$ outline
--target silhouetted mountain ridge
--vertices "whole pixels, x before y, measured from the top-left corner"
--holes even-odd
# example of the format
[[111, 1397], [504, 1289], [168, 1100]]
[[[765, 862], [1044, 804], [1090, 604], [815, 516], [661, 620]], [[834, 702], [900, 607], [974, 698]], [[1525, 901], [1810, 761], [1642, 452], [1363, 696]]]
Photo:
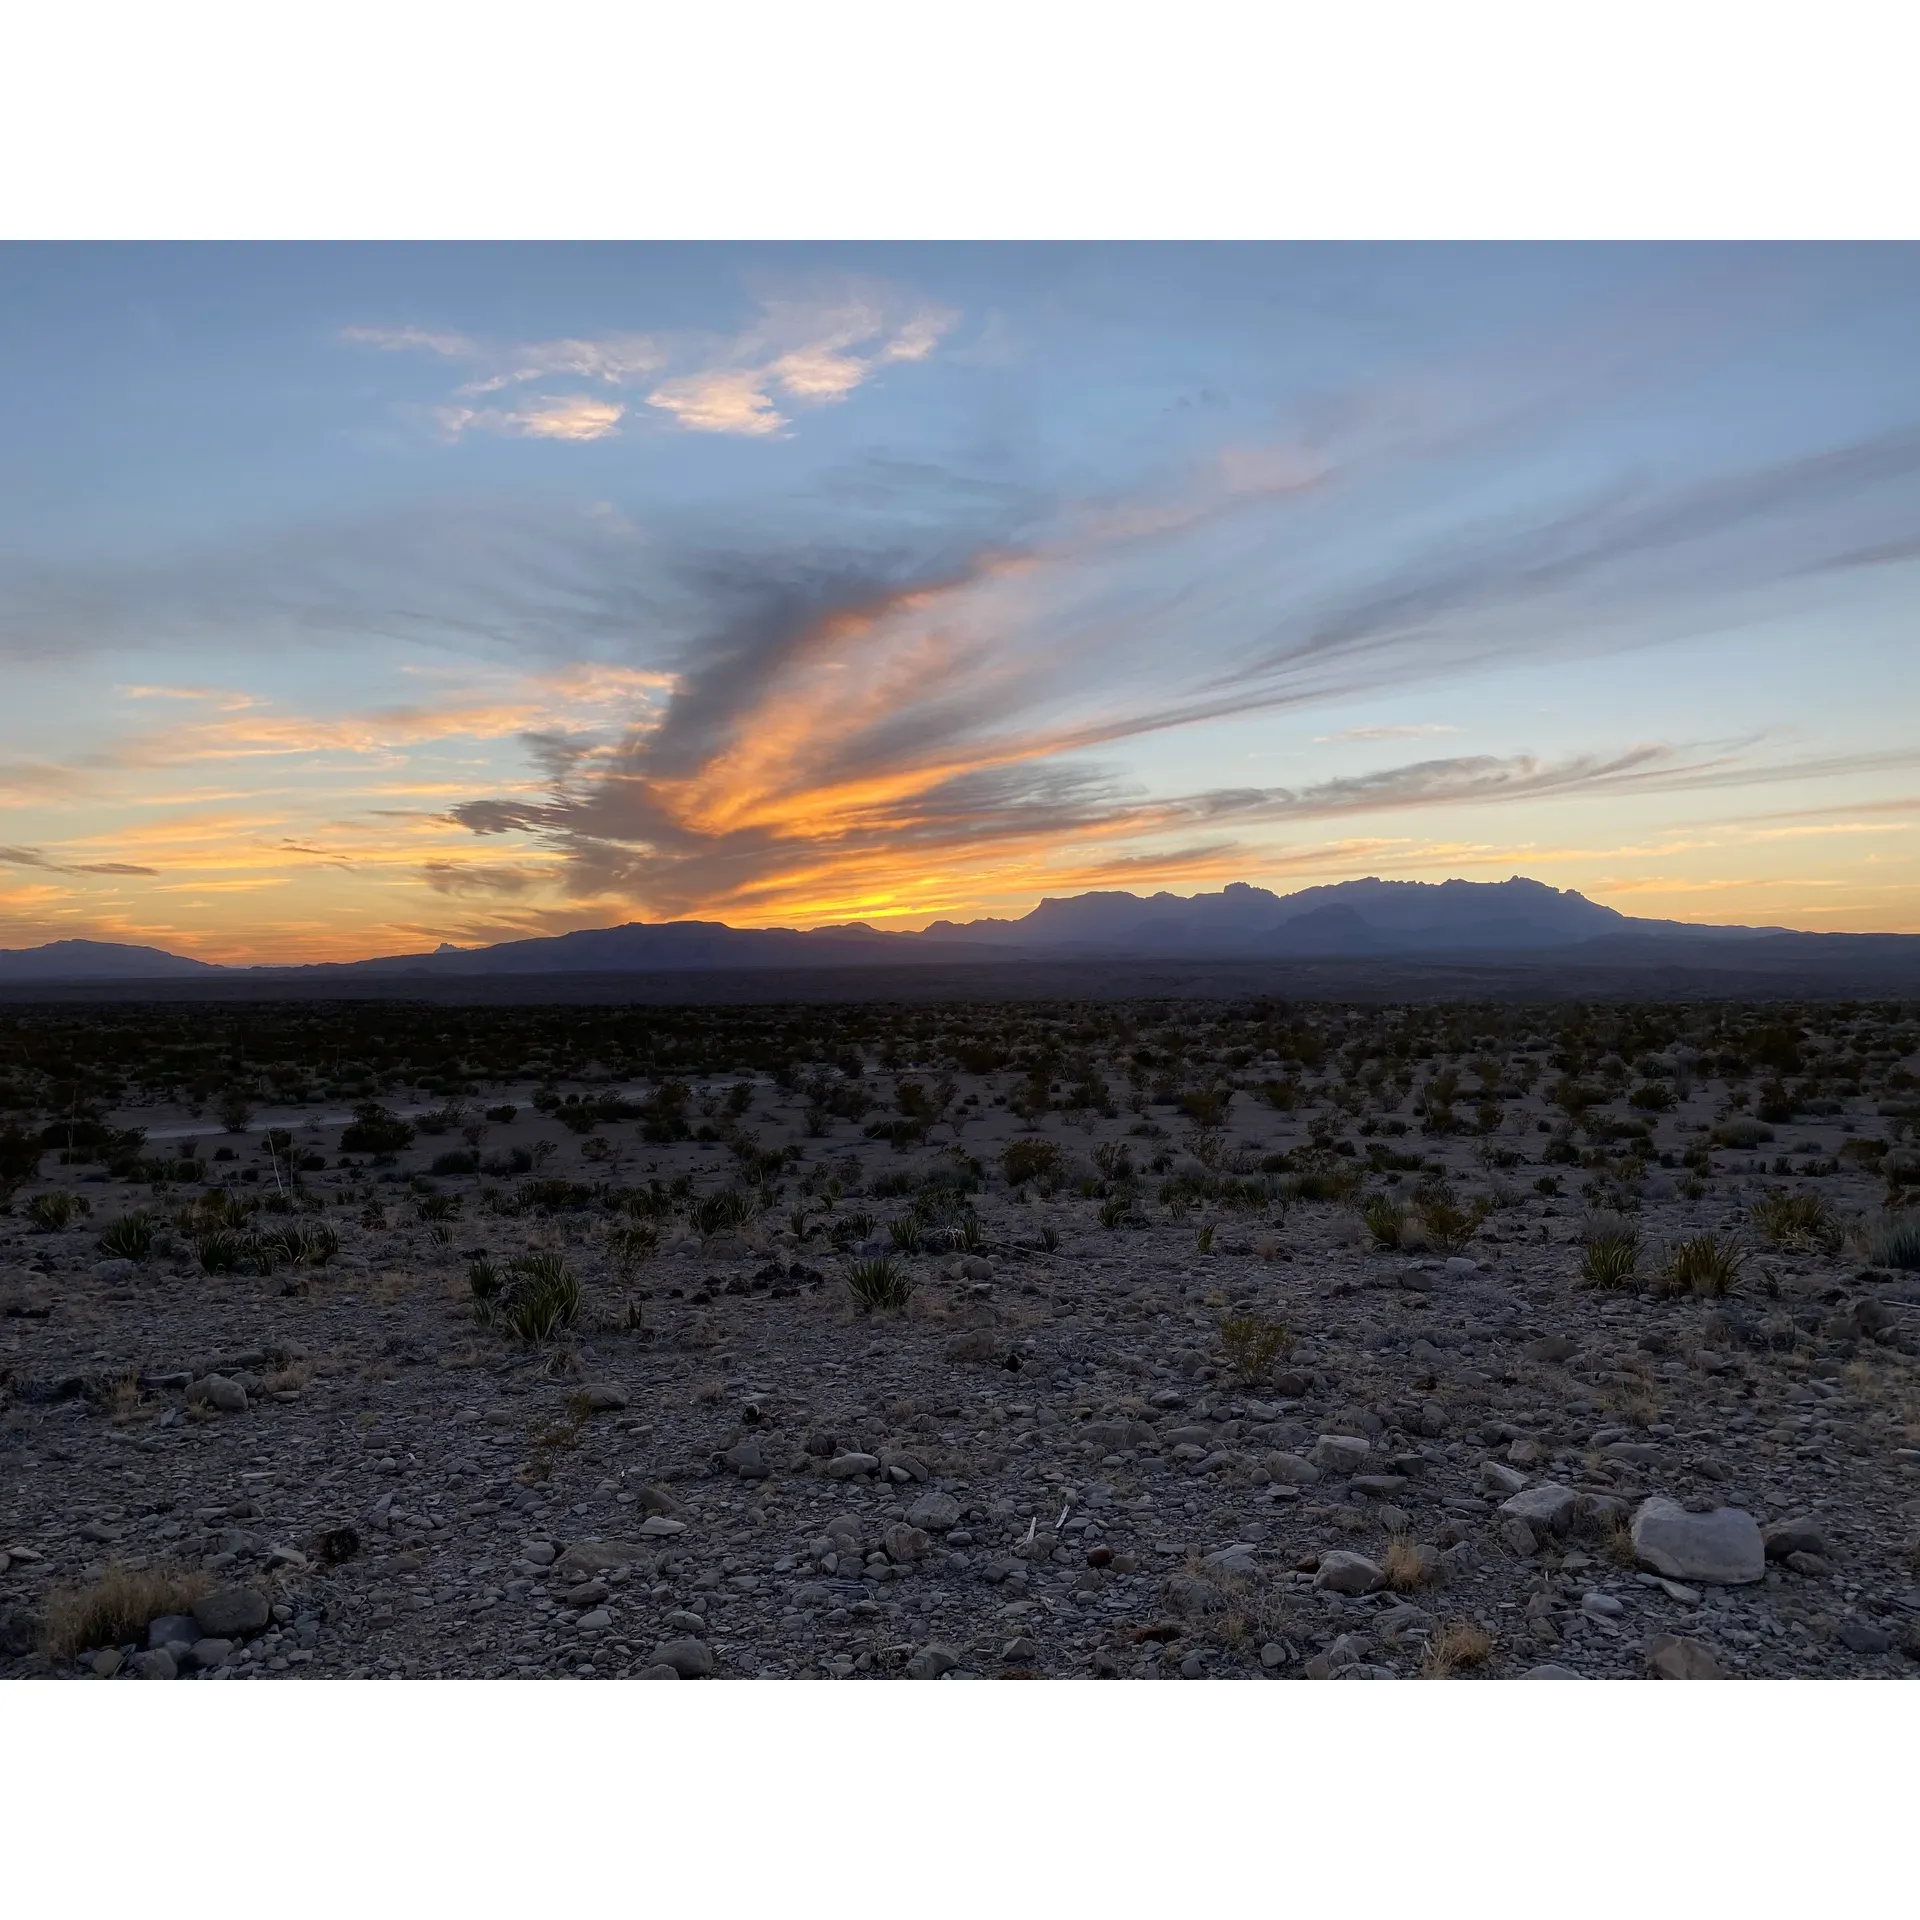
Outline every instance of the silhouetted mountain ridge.
[[715, 921], [643, 922], [498, 943], [299, 967], [224, 969], [145, 947], [71, 940], [0, 953], [0, 983], [161, 979], [218, 974], [314, 981], [345, 977], [444, 978], [838, 968], [1056, 960], [1090, 961], [1515, 958], [1557, 953], [1653, 964], [1742, 943], [1802, 945], [1811, 953], [1920, 951], [1920, 936], [1821, 934], [1640, 919], [1522, 876], [1500, 882], [1361, 880], [1315, 886], [1284, 895], [1241, 882], [1194, 896], [1097, 892], [1045, 900], [1019, 919], [934, 923], [919, 933], [884, 932], [862, 923], [815, 929], [736, 929]]

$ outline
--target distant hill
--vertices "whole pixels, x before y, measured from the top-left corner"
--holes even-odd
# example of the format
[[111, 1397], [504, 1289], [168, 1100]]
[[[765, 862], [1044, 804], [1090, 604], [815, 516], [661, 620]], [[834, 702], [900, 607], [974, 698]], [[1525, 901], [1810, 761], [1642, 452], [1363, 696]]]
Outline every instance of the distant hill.
[[888, 933], [860, 924], [810, 930], [733, 928], [717, 922], [637, 923], [488, 945], [288, 968], [224, 969], [152, 948], [74, 940], [0, 954], [0, 985], [217, 978], [304, 987], [524, 977], [936, 967], [1033, 962], [1521, 962], [1556, 955], [1608, 967], [1725, 966], [1737, 955], [1765, 965], [1920, 967], [1920, 936], [1797, 933], [1775, 928], [1712, 927], [1630, 917], [1580, 895], [1516, 875], [1502, 882], [1357, 880], [1282, 894], [1242, 883], [1194, 896], [1097, 892], [1045, 900], [1020, 918], [934, 923], [921, 933]]
[[22, 949], [0, 949], [0, 985], [53, 982], [164, 980], [213, 975], [226, 971], [216, 965], [176, 955], [149, 946], [70, 939]]

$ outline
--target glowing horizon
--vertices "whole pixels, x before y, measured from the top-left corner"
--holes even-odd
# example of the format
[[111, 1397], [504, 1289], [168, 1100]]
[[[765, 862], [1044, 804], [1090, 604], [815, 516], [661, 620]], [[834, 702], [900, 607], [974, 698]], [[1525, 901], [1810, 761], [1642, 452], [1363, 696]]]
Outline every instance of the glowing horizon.
[[1919, 686], [1920, 365], [1906, 341], [1920, 264], [1912, 247], [748, 247], [48, 248], [0, 247], [3, 536], [0, 553], [0, 947], [86, 936], [236, 963], [347, 959], [646, 920], [899, 927], [1027, 912], [1046, 895], [1525, 875], [1648, 918], [1920, 933], [1920, 751], [1908, 739]]

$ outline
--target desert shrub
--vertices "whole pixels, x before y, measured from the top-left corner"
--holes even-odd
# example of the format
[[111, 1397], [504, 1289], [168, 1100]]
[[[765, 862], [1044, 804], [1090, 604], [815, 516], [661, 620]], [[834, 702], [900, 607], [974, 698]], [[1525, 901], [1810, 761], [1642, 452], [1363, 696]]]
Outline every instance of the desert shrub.
[[1217, 1229], [1215, 1223], [1209, 1222], [1197, 1228], [1195, 1242], [1197, 1252], [1205, 1256], [1212, 1252]]
[[1460, 1253], [1471, 1240], [1483, 1217], [1478, 1209], [1463, 1209], [1449, 1198], [1437, 1196], [1419, 1203], [1417, 1214], [1427, 1244], [1439, 1252], [1450, 1255]]
[[1016, 1187], [1032, 1180], [1049, 1177], [1059, 1177], [1063, 1171], [1061, 1149], [1055, 1141], [1023, 1138], [1010, 1142], [1001, 1155], [1002, 1170], [1009, 1185]]
[[90, 1204], [85, 1198], [62, 1190], [56, 1190], [37, 1195], [29, 1204], [27, 1212], [31, 1224], [39, 1231], [50, 1232], [62, 1230], [90, 1211]]
[[869, 1311], [897, 1311], [906, 1305], [915, 1288], [909, 1270], [891, 1256], [877, 1256], [853, 1263], [848, 1270], [848, 1284], [857, 1302]]
[[547, 1214], [585, 1211], [592, 1207], [601, 1194], [592, 1186], [558, 1177], [524, 1181], [516, 1194], [515, 1211]]
[[503, 1125], [511, 1123], [517, 1117], [517, 1109], [512, 1103], [504, 1103], [485, 1109], [485, 1117], [490, 1122]]
[[113, 1562], [96, 1578], [83, 1585], [60, 1588], [50, 1595], [42, 1613], [41, 1649], [57, 1657], [69, 1657], [92, 1648], [145, 1642], [150, 1621], [164, 1614], [188, 1613], [213, 1584], [210, 1576], [198, 1570], [172, 1566], [137, 1568]]
[[431, 1164], [431, 1173], [436, 1176], [457, 1176], [474, 1174], [478, 1169], [479, 1161], [476, 1152], [462, 1150], [454, 1150], [437, 1155]]
[[1678, 1102], [1673, 1087], [1661, 1082], [1649, 1082], [1635, 1088], [1628, 1096], [1630, 1106], [1643, 1111], [1661, 1113], [1671, 1111]]
[[414, 1137], [413, 1127], [376, 1102], [366, 1102], [356, 1107], [354, 1120], [344, 1129], [340, 1143], [342, 1152], [386, 1156], [396, 1154], [408, 1146]]
[[1131, 1217], [1133, 1210], [1131, 1200], [1124, 1196], [1112, 1196], [1103, 1202], [1099, 1209], [1098, 1216], [1101, 1226], [1110, 1231], [1118, 1230]]
[[1734, 1116], [1716, 1125], [1712, 1130], [1710, 1137], [1714, 1143], [1731, 1149], [1747, 1150], [1772, 1141], [1775, 1137], [1773, 1128], [1757, 1120], [1742, 1116]]
[[658, 1249], [660, 1236], [658, 1228], [649, 1221], [635, 1224], [616, 1226], [609, 1230], [607, 1240], [609, 1250], [621, 1263], [632, 1264], [652, 1256]]
[[12, 1121], [0, 1126], [0, 1204], [4, 1204], [21, 1184], [36, 1177], [46, 1147], [40, 1139]]
[[1729, 1293], [1737, 1283], [1745, 1253], [1733, 1239], [1709, 1232], [1683, 1239], [1670, 1250], [1662, 1277], [1663, 1291], [1688, 1292], [1705, 1297], [1718, 1297]]
[[1244, 1385], [1257, 1389], [1265, 1383], [1274, 1361], [1290, 1354], [1296, 1342], [1296, 1336], [1282, 1324], [1254, 1315], [1229, 1316], [1220, 1323], [1220, 1338], [1229, 1362]]
[[1875, 1265], [1910, 1271], [1920, 1271], [1920, 1220], [1910, 1216], [1889, 1222], [1876, 1230], [1870, 1238], [1870, 1257]]
[[1840, 1231], [1831, 1204], [1821, 1195], [1774, 1190], [1762, 1196], [1749, 1210], [1755, 1226], [1771, 1246], [1785, 1250], [1829, 1250], [1839, 1243]]
[[100, 1251], [110, 1256], [140, 1261], [147, 1259], [151, 1254], [157, 1229], [155, 1221], [145, 1211], [125, 1215], [111, 1223], [101, 1234], [98, 1244]]

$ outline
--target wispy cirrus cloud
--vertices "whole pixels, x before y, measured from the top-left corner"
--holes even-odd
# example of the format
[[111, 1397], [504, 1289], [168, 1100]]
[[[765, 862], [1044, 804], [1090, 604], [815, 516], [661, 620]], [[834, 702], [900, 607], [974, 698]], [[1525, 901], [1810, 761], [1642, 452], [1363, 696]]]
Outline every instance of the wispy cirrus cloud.
[[[860, 282], [809, 297], [765, 300], [756, 319], [735, 335], [635, 332], [531, 342], [490, 342], [462, 332], [406, 325], [349, 327], [340, 336], [347, 343], [389, 352], [423, 353], [473, 370], [450, 401], [433, 409], [433, 418], [450, 438], [478, 430], [519, 437], [584, 442], [613, 436], [636, 406], [688, 432], [756, 437], [779, 434], [792, 424], [788, 409], [841, 403], [884, 368], [925, 360], [959, 321], [954, 311]], [[631, 397], [617, 400], [588, 393], [541, 394], [508, 406], [487, 398], [558, 379], [586, 380]]]

